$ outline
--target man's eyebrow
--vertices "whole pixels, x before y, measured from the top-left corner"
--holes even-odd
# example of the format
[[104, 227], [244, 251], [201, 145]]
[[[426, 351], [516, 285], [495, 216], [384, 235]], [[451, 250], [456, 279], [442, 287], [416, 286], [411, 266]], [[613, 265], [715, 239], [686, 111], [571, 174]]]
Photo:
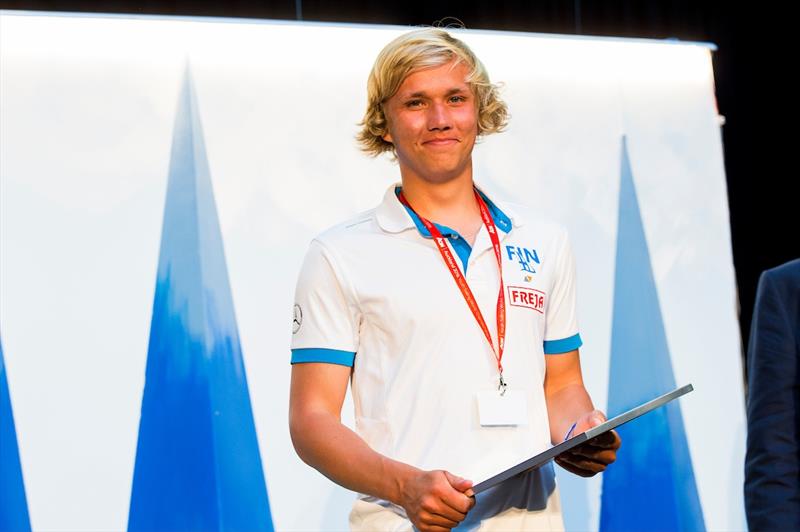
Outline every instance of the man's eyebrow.
[[[445, 95], [447, 97], [456, 94], [461, 93], [468, 92], [468, 88], [464, 87], [455, 87], [448, 90]], [[427, 97], [427, 93], [424, 91], [417, 91], [406, 96], [406, 98], [422, 98]]]

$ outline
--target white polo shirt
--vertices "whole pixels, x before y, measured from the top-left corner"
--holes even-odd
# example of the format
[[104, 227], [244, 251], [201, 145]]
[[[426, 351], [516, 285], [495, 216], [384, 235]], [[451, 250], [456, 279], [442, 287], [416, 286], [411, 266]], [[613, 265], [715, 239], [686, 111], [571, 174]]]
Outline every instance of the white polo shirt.
[[[549, 427], [544, 393], [545, 356], [576, 350], [581, 344], [576, 318], [574, 261], [565, 229], [537, 218], [532, 209], [485, 199], [500, 235], [507, 311], [507, 328], [503, 368], [510, 389], [524, 392], [527, 402], [527, 422], [516, 426], [486, 427], [479, 423], [476, 392], [497, 389], [498, 369], [493, 352], [423, 224], [397, 200], [398, 185], [392, 185], [379, 206], [325, 232], [312, 241], [297, 284], [292, 346], [292, 363], [319, 362], [353, 366], [351, 382], [357, 433], [377, 452], [425, 470], [444, 469], [477, 483], [550, 446]], [[552, 467], [548, 465], [478, 496], [477, 503], [459, 529], [563, 529]], [[495, 313], [499, 283], [497, 263], [487, 231], [482, 227], [472, 248], [452, 229], [437, 225], [457, 257], [492, 335], [496, 339]], [[402, 508], [361, 495], [350, 517], [353, 529], [409, 529]]]

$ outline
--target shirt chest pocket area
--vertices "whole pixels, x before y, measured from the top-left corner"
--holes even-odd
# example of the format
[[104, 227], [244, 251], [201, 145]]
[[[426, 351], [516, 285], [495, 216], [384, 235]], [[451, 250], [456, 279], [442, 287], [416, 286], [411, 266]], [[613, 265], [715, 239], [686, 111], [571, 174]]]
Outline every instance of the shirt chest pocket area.
[[548, 294], [538, 288], [520, 283], [506, 284], [505, 291], [508, 327], [526, 337], [531, 334], [530, 340], [543, 338], [545, 330], [545, 316], [548, 300]]
[[[358, 296], [365, 319], [369, 324], [383, 330], [392, 329], [416, 334], [435, 329], [441, 332], [443, 327], [463, 327], [464, 312], [471, 316], [469, 308], [456, 282], [436, 248], [432, 245], [424, 246], [414, 245], [404, 247], [403, 260], [387, 261], [381, 269], [380, 275], [371, 274], [360, 276], [357, 285]], [[487, 275], [478, 264], [469, 266], [467, 277], [470, 287], [480, 306], [486, 320], [494, 322], [498, 288], [496, 275]], [[495, 261], [493, 266], [496, 271], [497, 266]]]
[[364, 319], [371, 325], [385, 331], [401, 331], [407, 334], [414, 333], [423, 333], [429, 329], [440, 329], [454, 325], [454, 305], [460, 305], [467, 309], [466, 304], [461, 297], [453, 279], [436, 275], [436, 282], [424, 278], [423, 272], [412, 276], [408, 271], [389, 278], [382, 282], [362, 283], [360, 298]]

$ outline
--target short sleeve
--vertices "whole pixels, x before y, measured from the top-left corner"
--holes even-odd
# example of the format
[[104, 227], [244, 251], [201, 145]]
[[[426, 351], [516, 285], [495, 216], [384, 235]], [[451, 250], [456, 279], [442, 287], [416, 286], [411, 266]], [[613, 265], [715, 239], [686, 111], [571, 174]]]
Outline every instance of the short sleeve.
[[546, 309], [545, 324], [544, 349], [545, 354], [556, 354], [569, 352], [579, 348], [582, 344], [578, 329], [576, 305], [576, 279], [575, 262], [567, 232], [564, 230], [561, 235], [555, 262], [550, 298]]
[[319, 240], [313, 240], [310, 246], [301, 269], [296, 289], [293, 313], [291, 349], [292, 353], [291, 364], [314, 362], [331, 363], [352, 366], [358, 346], [358, 325], [360, 318], [356, 303], [348, 290], [341, 272], [337, 270], [335, 261], [331, 252]]

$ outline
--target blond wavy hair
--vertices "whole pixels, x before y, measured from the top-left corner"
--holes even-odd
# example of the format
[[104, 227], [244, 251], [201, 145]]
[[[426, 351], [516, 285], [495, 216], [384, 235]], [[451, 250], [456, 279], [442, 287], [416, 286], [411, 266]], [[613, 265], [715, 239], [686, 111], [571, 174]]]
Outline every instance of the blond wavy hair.
[[466, 64], [470, 70], [466, 80], [476, 98], [478, 113], [478, 135], [482, 136], [502, 131], [507, 124], [508, 118], [507, 104], [499, 97], [499, 86], [491, 83], [487, 70], [466, 44], [443, 30], [431, 27], [408, 32], [391, 41], [379, 54], [369, 75], [367, 89], [368, 104], [363, 120], [358, 124], [361, 128], [356, 137], [362, 150], [373, 157], [389, 151], [396, 156], [393, 144], [382, 139], [389, 131], [383, 104], [395, 94], [406, 77], [418, 70], [440, 66], [454, 60]]

